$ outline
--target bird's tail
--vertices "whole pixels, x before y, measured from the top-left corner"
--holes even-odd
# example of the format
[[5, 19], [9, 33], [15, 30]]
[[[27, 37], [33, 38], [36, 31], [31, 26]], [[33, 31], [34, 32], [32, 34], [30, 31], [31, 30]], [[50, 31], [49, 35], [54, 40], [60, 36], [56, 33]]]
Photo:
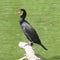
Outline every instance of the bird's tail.
[[39, 44], [46, 50], [48, 50], [43, 44]]

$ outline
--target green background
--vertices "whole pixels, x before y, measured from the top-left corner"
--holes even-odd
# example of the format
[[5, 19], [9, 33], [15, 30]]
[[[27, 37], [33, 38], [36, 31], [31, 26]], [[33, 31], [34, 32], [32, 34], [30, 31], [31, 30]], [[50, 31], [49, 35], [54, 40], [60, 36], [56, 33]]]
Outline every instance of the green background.
[[23, 57], [25, 52], [24, 51], [23, 49], [19, 48], [18, 44], [19, 44], [20, 41], [23, 41], [28, 42], [28, 41], [24, 34], [23, 33], [19, 24], [19, 15], [17, 14], [17, 10], [21, 8], [23, 8], [27, 11], [27, 15], [26, 19], [36, 30], [42, 42], [48, 49], [48, 51], [46, 51], [40, 46], [36, 44], [34, 44], [33, 49], [34, 47], [34, 51], [35, 51], [37, 56], [42, 58], [40, 59], [43, 60], [60, 60], [60, 0], [0, 0], [0, 60], [17, 60], [22, 57]]

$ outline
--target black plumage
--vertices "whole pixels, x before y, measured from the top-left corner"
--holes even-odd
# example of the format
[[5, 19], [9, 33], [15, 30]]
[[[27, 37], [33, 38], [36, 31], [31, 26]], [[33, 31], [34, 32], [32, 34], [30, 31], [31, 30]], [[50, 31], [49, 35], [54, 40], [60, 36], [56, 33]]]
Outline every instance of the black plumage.
[[46, 48], [44, 48], [46, 47], [42, 44], [36, 31], [25, 19], [27, 13], [26, 12], [24, 9], [19, 9], [19, 12], [17, 13], [21, 14], [20, 17], [20, 24], [25, 35], [31, 43], [35, 43], [40, 45], [41, 46], [46, 50], [48, 49]]

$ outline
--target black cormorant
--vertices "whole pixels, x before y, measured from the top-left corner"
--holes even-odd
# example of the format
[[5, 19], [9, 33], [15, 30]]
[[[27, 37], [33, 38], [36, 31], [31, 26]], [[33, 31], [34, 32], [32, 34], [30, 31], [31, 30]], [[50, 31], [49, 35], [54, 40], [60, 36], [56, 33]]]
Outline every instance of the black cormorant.
[[41, 43], [41, 42], [37, 33], [33, 27], [25, 20], [27, 14], [25, 10], [26, 9], [19, 9], [18, 13], [20, 16], [20, 24], [24, 33], [27, 38], [31, 43], [31, 44], [35, 43], [40, 45], [41, 46], [46, 50], [48, 49]]

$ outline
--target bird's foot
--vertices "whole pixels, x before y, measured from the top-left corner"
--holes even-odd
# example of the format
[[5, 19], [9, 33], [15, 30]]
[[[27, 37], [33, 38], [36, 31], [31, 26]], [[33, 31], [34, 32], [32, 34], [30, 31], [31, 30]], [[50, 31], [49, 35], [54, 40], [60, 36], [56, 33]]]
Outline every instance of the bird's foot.
[[29, 42], [29, 45], [32, 46], [33, 46], [33, 42]]

